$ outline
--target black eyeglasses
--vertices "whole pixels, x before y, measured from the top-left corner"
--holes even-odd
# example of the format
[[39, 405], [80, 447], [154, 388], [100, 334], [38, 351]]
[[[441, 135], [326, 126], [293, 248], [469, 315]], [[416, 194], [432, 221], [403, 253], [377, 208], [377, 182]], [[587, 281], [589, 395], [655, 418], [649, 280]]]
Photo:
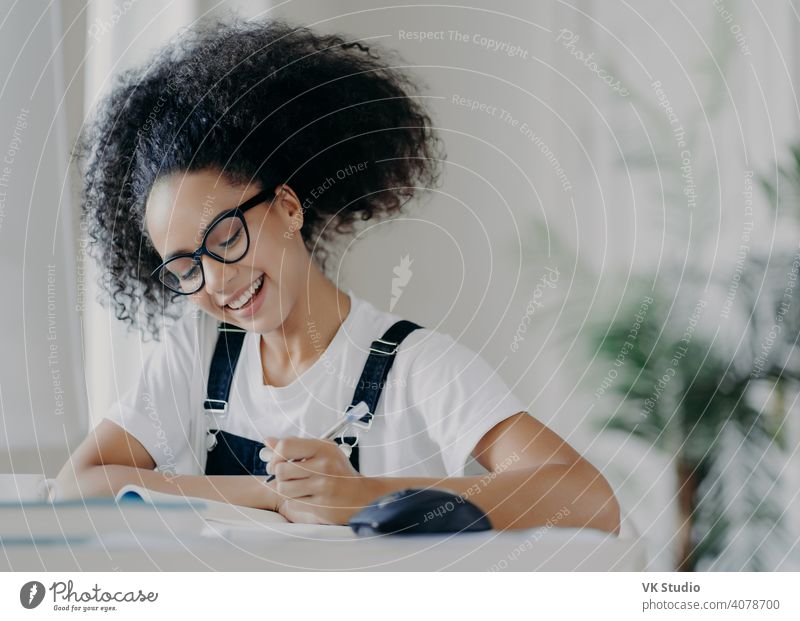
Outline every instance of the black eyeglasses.
[[200, 247], [190, 253], [182, 253], [171, 257], [156, 268], [150, 275], [172, 291], [182, 295], [191, 295], [202, 289], [205, 283], [201, 257], [207, 255], [220, 262], [227, 264], [239, 261], [246, 255], [250, 242], [249, 233], [244, 217], [246, 211], [273, 197], [275, 193], [265, 190], [258, 193], [243, 203], [232, 209], [223, 212], [216, 216], [206, 229]]

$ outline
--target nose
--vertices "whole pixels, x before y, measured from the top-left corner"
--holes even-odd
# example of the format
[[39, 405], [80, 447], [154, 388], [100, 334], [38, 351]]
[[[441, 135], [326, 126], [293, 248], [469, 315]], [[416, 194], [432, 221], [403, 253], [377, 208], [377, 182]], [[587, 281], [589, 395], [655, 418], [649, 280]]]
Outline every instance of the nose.
[[[236, 266], [232, 264], [227, 264], [217, 261], [212, 258], [204, 255], [201, 259], [205, 280], [205, 288], [208, 294], [215, 298], [217, 302], [221, 302], [220, 298], [226, 293], [227, 283], [232, 281], [236, 278], [237, 272]], [[228, 295], [233, 291], [227, 291]]]

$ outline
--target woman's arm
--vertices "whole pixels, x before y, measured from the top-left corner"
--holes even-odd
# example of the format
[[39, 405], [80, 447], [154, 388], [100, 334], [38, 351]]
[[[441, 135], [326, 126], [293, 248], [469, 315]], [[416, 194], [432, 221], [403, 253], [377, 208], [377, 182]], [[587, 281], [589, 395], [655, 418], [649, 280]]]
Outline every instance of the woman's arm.
[[387, 493], [409, 487], [445, 487], [451, 489], [479, 507], [487, 514], [496, 529], [535, 527], [547, 524], [564, 527], [588, 527], [618, 534], [620, 519], [619, 506], [611, 488], [603, 476], [558, 435], [536, 419], [523, 411], [494, 426], [480, 441], [473, 452], [473, 456], [489, 472], [485, 475], [444, 479], [414, 478], [381, 478], [381, 484]]
[[135, 484], [155, 491], [227, 502], [234, 504], [264, 509], [276, 510], [277, 500], [273, 485], [265, 485], [262, 478], [251, 476], [208, 476], [176, 475], [155, 471], [155, 462], [142, 444], [118, 425], [108, 420], [102, 420], [81, 444], [62, 468], [57, 478], [59, 499], [98, 496], [114, 496], [125, 484]]
[[270, 462], [270, 471], [276, 474], [279, 511], [292, 521], [313, 521], [345, 524], [350, 516], [380, 495], [410, 487], [430, 487], [451, 489], [475, 504], [487, 514], [495, 529], [524, 528], [546, 525], [595, 528], [613, 533], [619, 533], [619, 507], [611, 488], [601, 474], [554, 432], [525, 412], [521, 412], [494, 426], [480, 441], [472, 454], [489, 472], [483, 476], [442, 478], [364, 477], [355, 472], [342, 452], [331, 442], [294, 438], [279, 440], [268, 438], [267, 443], [277, 454]]

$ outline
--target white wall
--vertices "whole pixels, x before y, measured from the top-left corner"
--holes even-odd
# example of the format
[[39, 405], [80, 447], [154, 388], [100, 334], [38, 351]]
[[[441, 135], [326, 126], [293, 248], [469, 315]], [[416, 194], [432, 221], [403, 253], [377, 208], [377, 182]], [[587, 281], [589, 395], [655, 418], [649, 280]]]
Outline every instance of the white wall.
[[0, 359], [0, 472], [53, 472], [65, 461], [70, 443], [87, 425], [79, 315], [76, 310], [76, 261], [72, 195], [64, 177], [69, 151], [67, 142], [63, 68], [57, 49], [61, 44], [61, 17], [58, 6], [42, 1], [18, 3], [2, 2], [3, 20], [0, 24], [0, 223], [0, 277], [4, 299], [0, 306], [0, 341], [3, 355]]

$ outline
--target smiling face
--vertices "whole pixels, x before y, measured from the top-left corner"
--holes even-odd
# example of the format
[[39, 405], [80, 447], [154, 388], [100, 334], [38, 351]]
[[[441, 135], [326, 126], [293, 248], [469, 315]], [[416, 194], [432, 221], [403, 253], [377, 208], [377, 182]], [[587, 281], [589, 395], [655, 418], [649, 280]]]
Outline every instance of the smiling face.
[[[285, 321], [296, 301], [303, 293], [308, 272], [310, 257], [299, 232], [302, 222], [302, 211], [299, 199], [287, 185], [276, 187], [277, 196], [247, 210], [244, 215], [250, 239], [249, 248], [240, 261], [226, 264], [206, 255], [201, 258], [205, 279], [203, 289], [188, 297], [197, 305], [215, 318], [264, 334], [276, 329]], [[145, 216], [145, 227], [162, 260], [178, 253], [192, 252], [202, 244], [205, 229], [218, 215], [243, 203], [262, 189], [256, 184], [235, 184], [218, 172], [209, 170], [170, 175], [161, 178], [154, 186], [148, 198]], [[230, 225], [225, 224], [222, 238], [218, 239], [220, 227], [214, 228], [213, 239], [207, 239], [207, 248], [219, 255], [224, 243], [241, 243], [235, 232], [229, 241]]]

